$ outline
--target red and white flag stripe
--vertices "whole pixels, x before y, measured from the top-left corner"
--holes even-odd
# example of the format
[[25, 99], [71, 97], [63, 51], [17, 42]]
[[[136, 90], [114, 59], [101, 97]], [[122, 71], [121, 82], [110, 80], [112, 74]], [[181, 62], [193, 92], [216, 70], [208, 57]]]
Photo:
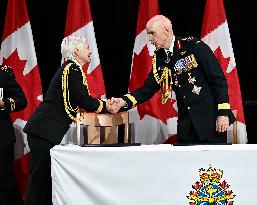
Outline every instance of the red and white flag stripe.
[[[233, 49], [231, 41], [229, 29], [224, 6], [223, 0], [206, 0], [204, 16], [203, 20], [201, 36], [203, 41], [208, 44], [216, 56], [220, 64], [227, 79], [228, 85], [230, 104], [232, 110], [237, 110], [238, 130], [237, 128], [238, 136], [237, 143], [247, 143], [247, 138], [246, 127], [244, 117], [241, 94], [240, 85], [237, 73], [236, 63], [235, 61]], [[233, 130], [229, 130], [228, 135], [230, 141], [231, 141], [232, 131]]]
[[28, 179], [28, 157], [29, 149], [26, 135], [22, 130], [31, 114], [35, 111], [36, 108], [42, 100], [42, 92], [41, 83], [34, 44], [30, 23], [25, 0], [9, 0], [7, 6], [5, 22], [0, 54], [0, 63], [8, 65], [12, 67], [18, 82], [21, 86], [28, 100], [28, 105], [24, 110], [11, 114], [14, 125], [16, 137], [15, 150], [15, 156], [14, 169], [17, 183], [23, 198], [25, 195]]
[[[157, 92], [151, 99], [129, 111], [129, 118], [131, 123], [133, 123], [132, 136], [136, 141], [145, 144], [156, 144], [163, 143], [170, 135], [174, 136], [177, 132], [176, 123], [177, 125], [177, 108], [175, 100], [175, 93], [173, 92], [173, 98], [172, 102], [169, 101], [166, 105], [162, 105], [161, 100], [161, 93]], [[141, 0], [139, 6], [137, 28], [136, 36], [134, 46], [131, 69], [131, 72], [129, 84], [129, 90], [132, 91], [143, 85], [143, 84], [152, 68], [151, 60], [154, 53], [155, 47], [149, 42], [149, 38], [146, 31], [145, 27], [148, 20], [155, 15], [159, 14], [159, 8], [157, 0]]]
[[92, 54], [92, 60], [89, 65], [82, 67], [87, 75], [87, 79], [90, 92], [92, 96], [97, 97], [105, 96], [106, 93], [105, 88], [100, 61], [95, 35], [92, 17], [90, 7], [89, 0], [69, 0], [67, 14], [65, 33], [65, 36], [71, 35], [75, 35], [87, 38]]

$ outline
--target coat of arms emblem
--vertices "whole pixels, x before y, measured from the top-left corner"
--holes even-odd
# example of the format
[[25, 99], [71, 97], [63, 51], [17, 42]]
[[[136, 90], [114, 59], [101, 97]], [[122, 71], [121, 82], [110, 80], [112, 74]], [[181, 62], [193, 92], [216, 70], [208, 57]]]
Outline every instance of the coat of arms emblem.
[[200, 182], [198, 181], [191, 187], [195, 190], [190, 191], [189, 196], [186, 197], [190, 200], [189, 204], [192, 205], [232, 205], [234, 204], [232, 200], [236, 195], [234, 195], [232, 190], [229, 190], [230, 185], [224, 180], [222, 182], [223, 170], [218, 169], [214, 168], [210, 165], [208, 169], [202, 169], [204, 168], [199, 169]]

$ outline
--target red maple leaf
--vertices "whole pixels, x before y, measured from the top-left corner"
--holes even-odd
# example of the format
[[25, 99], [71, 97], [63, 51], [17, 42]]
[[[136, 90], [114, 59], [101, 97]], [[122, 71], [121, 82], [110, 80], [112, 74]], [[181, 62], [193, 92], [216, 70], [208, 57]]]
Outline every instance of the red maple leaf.
[[39, 72], [37, 65], [27, 74], [24, 77], [23, 72], [23, 71], [27, 61], [25, 60], [20, 60], [17, 50], [17, 49], [6, 59], [2, 59], [4, 60], [4, 64], [10, 66], [13, 70], [15, 74], [16, 78], [17, 81], [22, 88], [26, 96], [28, 102], [27, 106], [24, 110], [17, 112], [12, 113], [11, 116], [13, 121], [14, 121], [18, 118], [23, 119], [21, 120], [27, 121], [31, 114], [35, 111], [36, 107], [40, 104], [41, 101], [37, 99], [39, 97], [38, 96], [42, 95], [41, 82]]
[[192, 188], [196, 190], [200, 189], [202, 186], [202, 184], [201, 183], [197, 181], [193, 186], [192, 184]]
[[226, 189], [230, 187], [229, 186], [226, 181], [222, 181], [224, 182], [220, 183], [220, 185], [219, 185], [222, 189]]
[[177, 112], [174, 108], [173, 105], [175, 102], [175, 100], [168, 100], [166, 104], [163, 104], [161, 103], [162, 99], [160, 91], [159, 91], [149, 100], [142, 104], [138, 105], [138, 107], [137, 108], [141, 119], [146, 115], [147, 115], [151, 116], [160, 120], [164, 123], [166, 123], [169, 118], [175, 117], [177, 116]]
[[240, 88], [240, 84], [238, 78], [237, 70], [235, 66], [228, 74], [227, 71], [228, 66], [230, 59], [230, 57], [226, 58], [224, 57], [220, 47], [218, 47], [214, 52], [214, 53], [218, 60], [221, 66], [228, 83], [229, 100], [231, 107], [232, 110], [237, 110], [237, 120], [244, 122], [244, 117], [242, 103], [241, 93]]
[[[162, 104], [162, 101], [161, 92], [159, 91], [150, 99], [144, 103], [137, 106], [138, 112], [141, 120], [145, 115], [147, 115], [151, 116], [160, 120], [166, 124], [167, 120], [170, 118], [175, 117], [177, 116], [177, 112], [174, 108], [173, 106], [175, 102], [175, 100], [168, 100], [166, 104]], [[152, 57], [149, 54], [147, 46], [144, 46], [144, 47], [138, 56], [135, 52], [134, 57], [133, 68], [131, 78], [129, 89], [132, 91], [142, 86], [152, 68], [151, 61]]]
[[[224, 193], [227, 195], [232, 195], [233, 193], [233, 191], [231, 190], [227, 191]], [[228, 188], [229, 188], [229, 187], [228, 186]]]
[[139, 55], [138, 56], [135, 52], [134, 54], [133, 63], [133, 67], [131, 73], [131, 78], [129, 83], [129, 87], [130, 91], [133, 91], [142, 86], [152, 68], [152, 62], [151, 64], [152, 58], [149, 54], [149, 52], [147, 46], [145, 45]]

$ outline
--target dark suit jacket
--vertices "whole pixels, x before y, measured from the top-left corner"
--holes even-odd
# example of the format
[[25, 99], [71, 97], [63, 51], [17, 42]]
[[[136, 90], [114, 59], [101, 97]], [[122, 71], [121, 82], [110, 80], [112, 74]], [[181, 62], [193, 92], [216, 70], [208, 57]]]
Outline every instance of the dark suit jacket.
[[13, 71], [10, 67], [6, 66], [0, 65], [0, 88], [3, 88], [3, 95], [4, 109], [0, 111], [0, 149], [5, 147], [10, 144], [15, 142], [15, 135], [12, 121], [9, 114], [13, 112], [19, 111], [25, 108], [27, 104], [27, 101], [24, 93], [21, 88], [17, 82]]
[[[233, 123], [235, 119], [229, 107], [229, 103], [227, 82], [223, 72], [215, 56], [211, 50], [206, 44], [199, 40], [194, 38], [176, 38], [172, 57], [167, 55], [164, 49], [160, 49], [155, 52], [156, 58], [156, 71], [158, 76], [161, 77], [164, 69], [166, 67], [171, 70], [172, 78], [172, 89], [176, 94], [178, 109], [178, 139], [187, 139], [189, 134], [189, 130], [191, 123], [192, 123], [201, 141], [202, 140], [210, 139], [215, 136], [216, 120], [218, 116], [225, 115], [229, 116], [230, 123]], [[149, 74], [143, 86], [123, 98], [127, 103], [129, 108], [136, 104], [139, 104], [144, 102], [150, 98], [160, 89], [161, 85], [158, 83], [154, 74], [154, 69]]]
[[[32, 115], [28, 121], [24, 129], [24, 132], [31, 135], [40, 137], [46, 139], [54, 144], [59, 144], [67, 131], [69, 127], [72, 122], [72, 120], [65, 109], [64, 102], [64, 94], [68, 102], [67, 103], [73, 108], [79, 107], [89, 112], [104, 112], [106, 108], [105, 102], [91, 97], [88, 91], [87, 85], [83, 84], [82, 72], [78, 64], [74, 62], [69, 60], [62, 65], [55, 74], [52, 80], [48, 89], [45, 97], [43, 101]], [[77, 113], [73, 110], [68, 110], [74, 118]], [[61, 82], [67, 77], [66, 88], [64, 88], [64, 84]]]

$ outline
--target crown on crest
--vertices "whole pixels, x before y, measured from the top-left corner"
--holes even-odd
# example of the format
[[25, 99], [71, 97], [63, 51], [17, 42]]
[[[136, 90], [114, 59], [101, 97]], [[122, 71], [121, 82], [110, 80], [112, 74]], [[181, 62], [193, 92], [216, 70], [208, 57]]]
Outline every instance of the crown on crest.
[[223, 174], [223, 170], [214, 168], [213, 169], [212, 165], [209, 165], [209, 168], [207, 170], [202, 168], [200, 169], [199, 170], [200, 181], [204, 184], [210, 182], [212, 182], [219, 183], [222, 178]]

